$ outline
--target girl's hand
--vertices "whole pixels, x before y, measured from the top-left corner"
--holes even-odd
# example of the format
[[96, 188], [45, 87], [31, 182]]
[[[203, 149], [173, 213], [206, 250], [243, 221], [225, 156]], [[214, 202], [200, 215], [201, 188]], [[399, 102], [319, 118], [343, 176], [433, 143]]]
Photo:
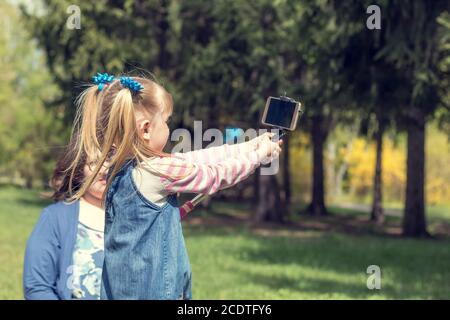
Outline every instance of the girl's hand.
[[262, 142], [267, 139], [272, 140], [274, 133], [270, 132], [266, 132], [256, 137], [252, 140], [254, 144], [255, 148], [256, 150]]
[[281, 152], [281, 148], [283, 141], [281, 140], [274, 142], [271, 140], [275, 133], [265, 133], [257, 138], [257, 148], [256, 152], [257, 152], [260, 159], [261, 159], [261, 163], [265, 164], [269, 163], [278, 157], [280, 152]]

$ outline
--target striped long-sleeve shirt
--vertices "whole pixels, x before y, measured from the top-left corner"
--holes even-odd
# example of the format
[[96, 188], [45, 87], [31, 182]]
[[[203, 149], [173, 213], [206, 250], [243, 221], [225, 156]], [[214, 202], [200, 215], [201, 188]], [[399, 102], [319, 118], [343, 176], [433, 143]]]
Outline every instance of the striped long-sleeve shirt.
[[168, 194], [181, 192], [182, 193], [193, 193], [212, 194], [220, 190], [231, 187], [246, 178], [255, 171], [260, 164], [262, 160], [256, 150], [256, 144], [254, 140], [248, 142], [232, 145], [225, 144], [221, 146], [208, 148], [185, 153], [175, 153], [170, 157], [155, 157], [144, 161], [134, 169], [133, 177], [139, 190], [144, 196], [157, 205], [163, 205]]

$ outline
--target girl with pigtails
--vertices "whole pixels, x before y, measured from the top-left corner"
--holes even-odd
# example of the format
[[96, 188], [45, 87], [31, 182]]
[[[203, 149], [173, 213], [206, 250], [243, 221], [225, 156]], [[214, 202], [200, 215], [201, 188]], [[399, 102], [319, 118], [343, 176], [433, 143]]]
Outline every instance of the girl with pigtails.
[[94, 173], [71, 194], [71, 200], [80, 199], [95, 180], [95, 176], [103, 167], [107, 167], [108, 175], [104, 200], [105, 215], [104, 258], [101, 289], [101, 299], [192, 299], [192, 272], [183, 236], [179, 208], [176, 195], [180, 192], [206, 194], [210, 195], [222, 189], [231, 187], [248, 177], [263, 163], [267, 163], [279, 156], [281, 141], [272, 142], [272, 134], [265, 133], [247, 142], [232, 145], [228, 144], [184, 153], [166, 154], [163, 150], [169, 138], [168, 121], [173, 111], [173, 98], [159, 83], [143, 77], [116, 77], [106, 74], [97, 74], [94, 78], [94, 83], [81, 94], [75, 130], [79, 132], [77, 144], [78, 154], [67, 173], [71, 182], [83, 153], [96, 158]]

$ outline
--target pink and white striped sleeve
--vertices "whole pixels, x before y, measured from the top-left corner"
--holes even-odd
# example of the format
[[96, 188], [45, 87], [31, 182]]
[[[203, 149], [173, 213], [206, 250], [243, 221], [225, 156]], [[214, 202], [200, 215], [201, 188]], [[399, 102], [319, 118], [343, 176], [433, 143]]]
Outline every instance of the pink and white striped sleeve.
[[194, 163], [174, 156], [158, 158], [158, 160], [152, 162], [152, 166], [160, 172], [165, 173], [159, 178], [165, 190], [170, 193], [199, 193], [211, 195], [219, 190], [228, 188], [243, 180], [253, 173], [260, 164], [261, 160], [257, 152], [253, 151], [228, 158], [224, 160], [209, 164], [201, 163]]
[[241, 154], [245, 154], [255, 150], [256, 148], [256, 143], [254, 139], [249, 141], [231, 145], [229, 144], [224, 144], [220, 146], [210, 147], [198, 150], [182, 153], [173, 153], [174, 156], [181, 158], [189, 162], [193, 163], [197, 163], [210, 164], [217, 163], [231, 157], [235, 157]]

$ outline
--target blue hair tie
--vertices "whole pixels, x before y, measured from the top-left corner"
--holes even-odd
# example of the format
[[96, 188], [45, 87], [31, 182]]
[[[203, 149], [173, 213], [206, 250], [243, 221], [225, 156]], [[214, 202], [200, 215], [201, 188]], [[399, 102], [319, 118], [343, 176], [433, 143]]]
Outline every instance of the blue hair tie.
[[141, 91], [144, 88], [142, 84], [134, 80], [130, 77], [129, 77], [124, 76], [120, 77], [120, 82], [122, 85], [122, 86], [127, 88], [136, 93]]
[[115, 79], [114, 76], [107, 73], [97, 73], [96, 75], [92, 77], [93, 82], [97, 85], [98, 85], [98, 90], [101, 91], [104, 89], [105, 85], [107, 85], [113, 81]]

